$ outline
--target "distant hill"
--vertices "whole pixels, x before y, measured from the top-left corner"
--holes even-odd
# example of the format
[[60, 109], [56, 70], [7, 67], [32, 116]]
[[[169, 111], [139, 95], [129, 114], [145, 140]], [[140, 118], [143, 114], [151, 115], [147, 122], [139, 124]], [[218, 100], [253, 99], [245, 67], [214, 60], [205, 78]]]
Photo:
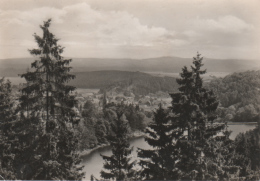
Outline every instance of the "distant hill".
[[0, 76], [3, 77], [3, 76], [8, 77], [17, 77], [19, 73], [20, 74], [25, 73], [27, 69], [31, 67], [31, 63], [33, 62], [33, 58], [19, 58], [15, 59], [8, 59], [0, 60]]
[[221, 105], [218, 111], [220, 113], [220, 117], [224, 118], [226, 121], [239, 122], [255, 122], [259, 120], [260, 116], [260, 71], [248, 71], [244, 72], [234, 73], [222, 78], [215, 78], [210, 82], [206, 84], [207, 87], [215, 92], [221, 104]]
[[69, 84], [79, 88], [101, 88], [101, 90], [106, 90], [108, 91], [115, 88], [122, 93], [133, 93], [137, 95], [145, 95], [149, 93], [154, 93], [158, 91], [175, 91], [177, 88], [177, 84], [175, 78], [169, 77], [157, 77], [144, 73], [140, 72], [118, 71], [95, 71], [91, 72], [78, 72], [74, 74], [78, 77], [69, 83]]
[[[72, 72], [81, 72], [92, 71], [109, 70], [133, 71], [148, 72], [163, 72], [176, 73], [180, 72], [183, 66], [190, 66], [192, 63], [192, 58], [166, 57], [157, 57], [159, 58], [139, 59], [112, 59], [90, 58], [73, 58], [71, 65], [73, 68]], [[230, 72], [228, 73], [250, 70], [260, 69], [260, 62], [256, 60], [246, 60], [224, 59], [220, 59], [204, 58], [204, 63], [206, 68], [208, 72]], [[0, 60], [0, 76], [14, 77], [20, 74], [25, 72], [27, 68], [30, 68], [30, 64], [33, 62], [34, 58], [21, 58], [17, 59], [12, 59]]]

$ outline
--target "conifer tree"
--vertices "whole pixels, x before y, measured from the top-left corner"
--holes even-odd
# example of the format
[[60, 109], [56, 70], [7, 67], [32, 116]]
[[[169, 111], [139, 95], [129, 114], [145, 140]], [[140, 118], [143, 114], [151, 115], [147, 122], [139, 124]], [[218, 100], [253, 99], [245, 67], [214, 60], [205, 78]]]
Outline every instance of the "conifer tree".
[[1, 160], [0, 167], [0, 174], [2, 178], [0, 179], [9, 179], [7, 180], [15, 179], [15, 170], [13, 166], [14, 160], [14, 156], [13, 152], [14, 146], [14, 136], [15, 134], [12, 128], [12, 126], [15, 121], [16, 117], [15, 118], [14, 104], [14, 100], [13, 100], [11, 95], [12, 91], [11, 84], [9, 80], [5, 81], [4, 77], [0, 80], [0, 162]]
[[21, 91], [22, 95], [20, 99], [21, 103], [20, 107], [20, 111], [28, 114], [21, 114], [21, 127], [17, 128], [17, 134], [20, 135], [21, 149], [19, 157], [16, 166], [18, 167], [20, 179], [42, 179], [46, 180], [59, 179], [64, 179], [77, 180], [82, 178], [81, 167], [77, 166], [80, 162], [79, 157], [76, 153], [77, 143], [73, 128], [78, 122], [74, 107], [76, 102], [74, 96], [70, 93], [76, 88], [67, 84], [70, 80], [76, 77], [68, 72], [72, 69], [69, 65], [72, 60], [63, 58], [62, 55], [64, 48], [58, 44], [58, 39], [49, 30], [51, 21], [50, 19], [40, 26], [43, 32], [43, 37], [34, 34], [35, 40], [39, 47], [28, 51], [37, 59], [31, 65], [31, 70], [21, 75], [27, 82]]
[[163, 109], [161, 103], [155, 113], [154, 111], [154, 121], [148, 125], [145, 131], [146, 134], [145, 141], [154, 148], [150, 150], [138, 149], [138, 156], [140, 159], [139, 165], [142, 167], [140, 175], [142, 179], [149, 180], [170, 180], [175, 177], [174, 168], [174, 164], [178, 158], [176, 158], [172, 151], [173, 149], [172, 143], [173, 139], [171, 132], [172, 128], [171, 127], [168, 110]]
[[44, 119], [48, 120], [52, 117], [56, 117], [61, 115], [66, 116], [72, 121], [71, 116], [75, 114], [72, 108], [75, 104], [75, 97], [70, 94], [76, 88], [68, 85], [66, 83], [75, 78], [75, 75], [69, 74], [72, 67], [68, 67], [72, 59], [65, 59], [60, 55], [63, 53], [64, 47], [58, 46], [58, 39], [49, 30], [51, 19], [43, 23], [45, 24], [40, 26], [43, 32], [43, 36], [41, 37], [34, 33], [35, 40], [39, 47], [28, 51], [35, 57], [40, 58], [31, 64], [31, 68], [34, 70], [21, 75], [21, 77], [26, 79], [27, 84], [22, 90], [23, 96], [21, 97], [21, 101], [22, 107], [29, 107], [30, 111], [30, 116], [37, 112], [41, 111]]
[[193, 65], [190, 70], [185, 66], [180, 74], [181, 78], [177, 79], [177, 83], [180, 85], [178, 93], [170, 94], [172, 98], [172, 105], [171, 109], [174, 116], [172, 119], [173, 136], [175, 137], [174, 147], [173, 151], [179, 151], [178, 156], [179, 160], [175, 163], [179, 173], [178, 178], [172, 178], [175, 179], [199, 180], [210, 179], [216, 179], [218, 173], [217, 168], [222, 174], [223, 162], [215, 166], [215, 170], [209, 170], [208, 168], [215, 163], [217, 158], [215, 157], [216, 153], [216, 140], [220, 140], [225, 138], [225, 136], [220, 136], [216, 134], [223, 132], [225, 128], [226, 124], [213, 124], [216, 117], [216, 111], [218, 104], [216, 97], [213, 92], [208, 90], [203, 87], [203, 82], [201, 75], [205, 74], [207, 71], [200, 68], [203, 66], [202, 62], [203, 58], [201, 58], [199, 52], [195, 58], [194, 56]]
[[260, 136], [259, 127], [259, 123], [258, 121], [258, 125], [255, 129], [247, 131], [246, 133], [241, 133], [237, 135], [234, 141], [234, 145], [235, 153], [233, 158], [232, 158], [236, 165], [240, 166], [241, 170], [240, 171], [240, 177], [243, 177], [247, 179], [245, 180], [259, 180], [260, 178], [260, 157], [259, 159], [260, 151]]
[[105, 179], [120, 180], [127, 180], [133, 177], [134, 175], [133, 166], [136, 162], [131, 162], [130, 154], [131, 154], [133, 148], [130, 148], [129, 142], [128, 129], [128, 125], [126, 121], [123, 117], [123, 111], [117, 110], [116, 113], [117, 117], [116, 118], [112, 124], [111, 127], [113, 133], [108, 137], [108, 139], [112, 148], [112, 155], [110, 156], [101, 155], [104, 160], [105, 160], [104, 166], [105, 172], [103, 169], [101, 172], [101, 177]]

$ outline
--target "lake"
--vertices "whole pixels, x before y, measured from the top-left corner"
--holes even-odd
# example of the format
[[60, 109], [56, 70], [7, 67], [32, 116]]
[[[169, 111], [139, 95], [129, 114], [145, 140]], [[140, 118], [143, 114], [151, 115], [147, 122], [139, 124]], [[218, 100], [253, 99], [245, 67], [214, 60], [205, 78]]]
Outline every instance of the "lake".
[[[92, 173], [96, 178], [100, 178], [100, 172], [102, 169], [104, 161], [100, 155], [101, 154], [108, 156], [112, 154], [111, 148], [108, 146], [100, 148], [99, 148], [93, 151], [89, 154], [82, 157], [83, 160], [82, 163], [85, 167], [84, 166], [85, 178], [87, 180], [89, 180]], [[255, 128], [256, 124], [230, 124], [229, 126], [228, 124], [228, 129], [232, 131], [231, 135], [230, 136], [231, 139], [235, 139], [235, 138], [238, 134]], [[137, 154], [136, 152], [137, 148], [148, 149], [151, 147], [145, 142], [143, 137], [138, 137], [140, 138], [135, 138], [130, 141], [130, 145], [134, 147], [134, 151], [133, 149], [132, 156], [133, 160], [137, 160]]]

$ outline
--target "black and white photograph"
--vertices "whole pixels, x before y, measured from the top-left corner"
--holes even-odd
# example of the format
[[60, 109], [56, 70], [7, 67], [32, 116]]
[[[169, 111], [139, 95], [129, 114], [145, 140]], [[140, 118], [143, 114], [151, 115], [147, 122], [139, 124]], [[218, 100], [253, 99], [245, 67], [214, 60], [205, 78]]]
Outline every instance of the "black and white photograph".
[[260, 181], [260, 175], [260, 0], [0, 0], [0, 180], [80, 180], [103, 181], [136, 181], [143, 180], [200, 181], [205, 180], [228, 181]]

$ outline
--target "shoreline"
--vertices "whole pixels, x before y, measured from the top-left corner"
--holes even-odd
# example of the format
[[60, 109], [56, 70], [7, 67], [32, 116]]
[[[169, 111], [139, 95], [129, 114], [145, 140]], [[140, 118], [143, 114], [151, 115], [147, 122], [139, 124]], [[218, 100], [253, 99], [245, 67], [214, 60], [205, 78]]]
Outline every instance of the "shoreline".
[[259, 123], [255, 122], [227, 122], [227, 125], [243, 125], [241, 124], [246, 125], [256, 125]]
[[80, 151], [78, 152], [79, 156], [79, 157], [83, 157], [88, 155], [92, 153], [92, 152], [101, 148], [103, 148], [110, 145], [106, 144], [102, 144], [100, 145], [99, 145], [95, 147], [90, 149], [86, 149], [82, 151]]
[[[100, 145], [99, 145], [95, 147], [90, 149], [86, 149], [82, 151], [79, 151], [78, 153], [80, 157], [83, 157], [88, 155], [92, 153], [92, 152], [102, 148], [108, 147], [110, 145], [108, 144], [102, 144]], [[132, 133], [130, 133], [130, 137], [129, 139], [130, 141], [136, 138], [144, 137], [145, 135], [145, 133], [141, 131], [136, 131]], [[240, 124], [247, 125], [257, 125], [257, 122], [228, 122], [227, 125], [242, 125]]]
[[[80, 151], [78, 152], [79, 156], [80, 157], [84, 157], [92, 153], [92, 152], [97, 150], [101, 148], [104, 148], [109, 146], [109, 144], [103, 144], [99, 145], [95, 147], [90, 149], [86, 149], [82, 151]], [[140, 131], [136, 131], [132, 133], [130, 133], [130, 141], [133, 139], [142, 137], [146, 134], [144, 132]]]

